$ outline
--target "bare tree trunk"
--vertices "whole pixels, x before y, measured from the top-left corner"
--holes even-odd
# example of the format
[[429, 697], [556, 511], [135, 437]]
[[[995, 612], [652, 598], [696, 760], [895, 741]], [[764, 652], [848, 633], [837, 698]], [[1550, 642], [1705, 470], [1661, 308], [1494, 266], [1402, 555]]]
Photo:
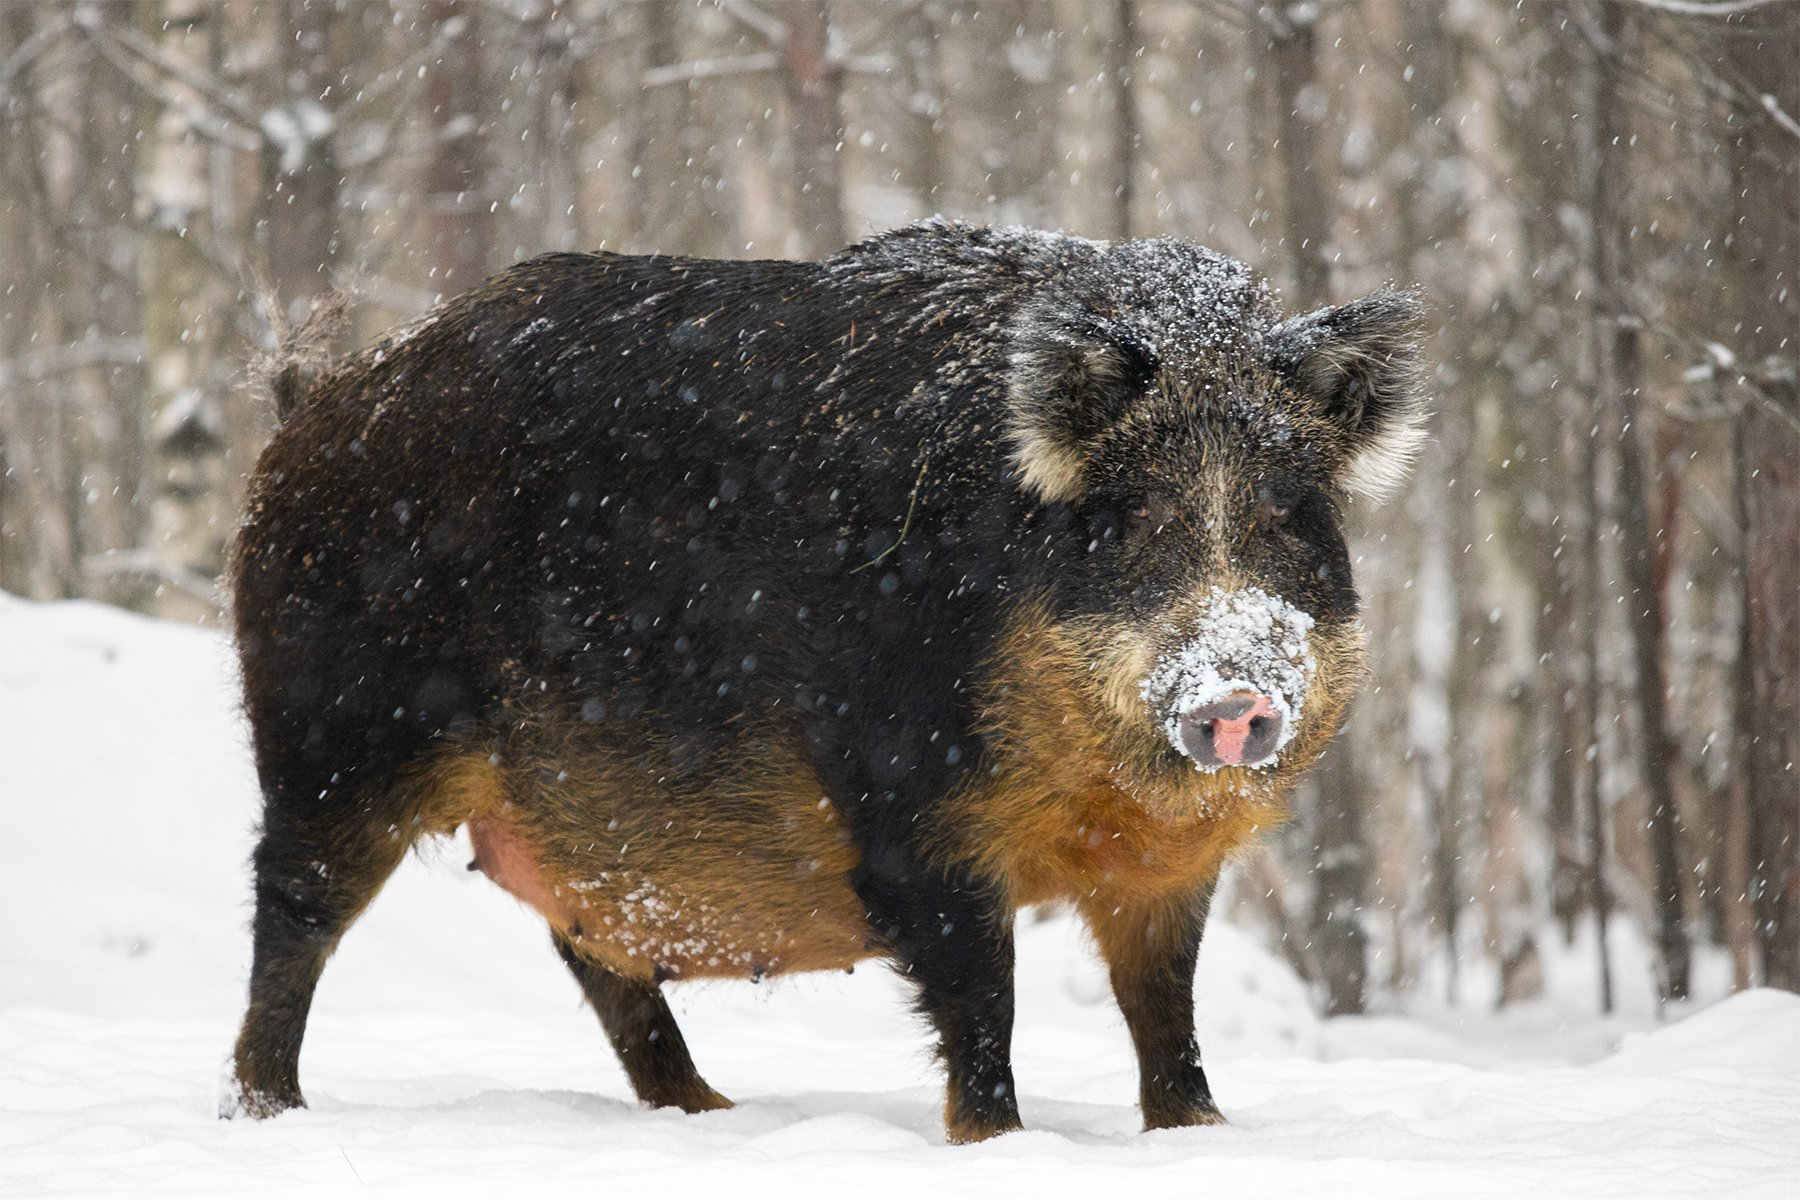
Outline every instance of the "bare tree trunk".
[[645, 45], [639, 98], [631, 113], [631, 178], [627, 198], [630, 228], [625, 232], [624, 245], [642, 252], [695, 255], [723, 255], [743, 250], [741, 214], [724, 202], [733, 198], [719, 188], [726, 166], [708, 104], [698, 103], [692, 82], [653, 83], [657, 69], [679, 68], [691, 47], [680, 4], [646, 3], [635, 7]]
[[[135, 179], [141, 154], [140, 122], [151, 110], [140, 93], [115, 71], [82, 81], [90, 107], [70, 212], [85, 231], [77, 261], [58, 282], [82, 295], [83, 341], [100, 331], [124, 344], [137, 343], [143, 312], [133, 254], [137, 238], [114, 207], [123, 190], [115, 185]], [[133, 354], [82, 372], [88, 398], [84, 423], [88, 449], [83, 466], [83, 505], [87, 528], [87, 557], [80, 564], [83, 594], [139, 609], [151, 603], [158, 591], [157, 583], [142, 575], [114, 570], [122, 555], [130, 559], [146, 541], [145, 508], [138, 502], [150, 474], [149, 431], [145, 405], [146, 373], [140, 357]], [[99, 10], [100, 19], [128, 25], [134, 15], [130, 9]]]
[[[1281, 10], [1266, 10], [1265, 24], [1272, 41], [1274, 121], [1279, 129], [1284, 186], [1283, 228], [1291, 270], [1293, 307], [1306, 311], [1329, 300], [1330, 270], [1323, 251], [1331, 225], [1333, 174], [1321, 149], [1315, 123], [1323, 116], [1312, 7], [1295, 3]], [[1366, 794], [1356, 769], [1354, 737], [1343, 737], [1322, 765], [1317, 779], [1316, 870], [1311, 932], [1323, 973], [1330, 1014], [1360, 1013], [1366, 1005], [1368, 934], [1364, 924], [1367, 851], [1363, 843]]]
[[[53, 309], [59, 320], [50, 344], [74, 348], [108, 335], [131, 341], [139, 311], [127, 237], [121, 235], [114, 205], [126, 190], [117, 184], [133, 177], [137, 156], [136, 97], [116, 72], [75, 72], [68, 72], [61, 84], [67, 125], [66, 153], [48, 152], [47, 192], [65, 236], [58, 238], [55, 287], [63, 295]], [[141, 519], [130, 503], [145, 469], [141, 397], [144, 381], [140, 366], [94, 359], [66, 371], [55, 385], [39, 390], [40, 398], [52, 406], [61, 444], [59, 491], [71, 551], [64, 594], [94, 596], [116, 603], [143, 604], [153, 592], [140, 578], [100, 568], [104, 559], [132, 546], [141, 531]], [[131, 20], [130, 9], [95, 9], [87, 37], [98, 40]], [[80, 57], [92, 62], [90, 41]]]
[[1114, 0], [1115, 33], [1107, 48], [1107, 75], [1112, 91], [1113, 143], [1113, 214], [1111, 222], [1113, 236], [1120, 239], [1132, 237], [1140, 140], [1140, 132], [1134, 76], [1139, 48], [1135, 0]]
[[[1464, 916], [1471, 882], [1479, 876], [1486, 847], [1480, 840], [1485, 749], [1498, 734], [1483, 707], [1495, 640], [1468, 633], [1486, 628], [1485, 614], [1493, 598], [1483, 586], [1481, 556], [1469, 551], [1479, 540], [1476, 503], [1484, 471], [1475, 406], [1482, 394], [1473, 368], [1456, 368], [1465, 400], [1442, 408], [1435, 421], [1436, 438], [1418, 472], [1417, 502], [1409, 507], [1422, 553], [1414, 595], [1415, 640], [1430, 650], [1415, 656], [1415, 685], [1428, 688], [1423, 721], [1415, 721], [1412, 751], [1417, 760], [1416, 780], [1431, 850], [1429, 903], [1445, 952], [1447, 998], [1454, 1003], [1459, 993]], [[1457, 76], [1457, 34], [1447, 25], [1441, 4], [1414, 4], [1401, 9], [1399, 34], [1407, 42], [1408, 103], [1425, 120], [1410, 140], [1409, 152], [1422, 162], [1454, 162], [1460, 152], [1451, 118]], [[1408, 194], [1397, 204], [1398, 227], [1410, 275], [1435, 293], [1447, 247], [1468, 241], [1466, 209], [1439, 190]], [[1487, 937], [1495, 936], [1497, 922], [1488, 922]]]
[[944, 178], [943, 148], [945, 139], [940, 43], [943, 33], [941, 26], [941, 4], [927, 1], [908, 13], [900, 40], [907, 65], [908, 91], [905, 98], [908, 185], [919, 200], [922, 213], [934, 213], [939, 206]]
[[[1551, 757], [1546, 814], [1551, 855], [1550, 905], [1566, 942], [1572, 940], [1585, 894], [1580, 807], [1582, 769], [1592, 733], [1584, 733], [1582, 723], [1583, 702], [1580, 569], [1584, 547], [1566, 519], [1559, 519], [1556, 529], [1545, 529], [1548, 566], [1540, 571], [1540, 587], [1547, 600], [1540, 605], [1537, 642], [1543, 649], [1541, 674], [1547, 693], [1539, 713], [1549, 727], [1543, 743]], [[1565, 514], [1573, 512], [1581, 496], [1571, 480], [1551, 481], [1549, 499]], [[1579, 463], [1566, 430], [1551, 462]], [[1566, 424], [1567, 414], [1558, 412], [1558, 419]]]
[[1302, 311], [1324, 304], [1329, 298], [1330, 268], [1323, 249], [1330, 235], [1332, 182], [1327, 164], [1330, 158], [1322, 149], [1317, 127], [1325, 114], [1325, 94], [1320, 85], [1313, 22], [1317, 16], [1314, 4], [1296, 3], [1266, 9], [1265, 23], [1271, 38], [1275, 112], [1284, 195], [1284, 236], [1293, 286], [1292, 303]]
[[[521, 31], [527, 35], [537, 85], [536, 124], [541, 131], [526, 168], [538, 175], [536, 215], [531, 223], [534, 243], [543, 249], [576, 250], [593, 244], [581, 235], [580, 197], [583, 174], [593, 163], [586, 157], [578, 114], [589, 107], [587, 93], [590, 81], [576, 44], [577, 32], [555, 9], [546, 5], [522, 23]], [[491, 184], [484, 180], [485, 211], [492, 211], [496, 200]], [[484, 271], [498, 266], [489, 246]]]
[[269, 279], [283, 306], [288, 323], [302, 324], [316, 302], [336, 286], [334, 275], [341, 251], [338, 205], [343, 176], [336, 155], [337, 55], [331, 28], [338, 14], [330, 4], [291, 0], [285, 12], [277, 14], [272, 32], [277, 43], [280, 77], [274, 102], [263, 122], [263, 168], [265, 189], [261, 225]]
[[[57, 240], [44, 174], [49, 140], [38, 117], [23, 103], [10, 102], [0, 112], [0, 164], [14, 202], [0, 204], [0, 266], [11, 286], [0, 286], [0, 414], [0, 586], [37, 599], [67, 594], [76, 582], [74, 532], [65, 525], [59, 494], [64, 445], [58, 389], [28, 377], [27, 366], [57, 309], [50, 283], [58, 276], [52, 243]], [[37, 31], [48, 10], [8, 5], [0, 10], [0, 59], [10, 63]], [[11, 87], [43, 90], [36, 71], [29, 77], [13, 76]]]
[[1623, 94], [1623, 71], [1638, 37], [1629, 11], [1621, 5], [1593, 4], [1583, 18], [1592, 75], [1592, 118], [1578, 125], [1590, 138], [1584, 154], [1592, 163], [1589, 209], [1593, 241], [1590, 315], [1600, 428], [1616, 432], [1619, 460], [1617, 521], [1627, 594], [1626, 621], [1635, 671], [1639, 724], [1637, 770], [1648, 799], [1648, 824], [1655, 875], [1654, 896], [1661, 967], [1660, 994], [1664, 1000], [1685, 998], [1689, 990], [1689, 955], [1677, 841], [1678, 814], [1672, 778], [1681, 756], [1669, 733], [1663, 660], [1664, 613], [1653, 570], [1655, 550], [1649, 515], [1649, 480], [1642, 449], [1652, 415], [1643, 387], [1639, 325], [1632, 308], [1626, 239], [1631, 220], [1627, 200], [1632, 132]]
[[1601, 559], [1605, 550], [1600, 531], [1604, 508], [1599, 491], [1600, 452], [1597, 436], [1589, 434], [1582, 459], [1584, 492], [1586, 497], [1582, 576], [1585, 610], [1581, 615], [1581, 656], [1585, 666], [1578, 727], [1586, 744], [1581, 747], [1581, 760], [1585, 765], [1582, 782], [1586, 832], [1586, 880], [1589, 904], [1595, 919], [1601, 1011], [1611, 1013], [1614, 1007], [1614, 987], [1609, 942], [1609, 928], [1612, 900], [1608, 878], [1608, 823], [1604, 793], [1599, 723], [1603, 695], [1599, 644]]
[[1733, 110], [1736, 207], [1732, 246], [1740, 308], [1737, 352], [1753, 392], [1739, 420], [1740, 486], [1744, 491], [1744, 634], [1747, 754], [1740, 767], [1747, 772], [1759, 934], [1765, 983], [1800, 992], [1800, 619], [1794, 582], [1800, 551], [1800, 390], [1796, 386], [1795, 330], [1800, 330], [1800, 288], [1795, 287], [1794, 266], [1800, 259], [1800, 140], [1775, 120], [1773, 110], [1800, 115], [1800, 73], [1792, 68], [1800, 49], [1800, 9], [1772, 5], [1751, 28], [1727, 40], [1727, 56], [1738, 98]]
[[794, 222], [800, 234], [804, 257], [821, 258], [841, 248], [846, 241], [841, 152], [842, 108], [842, 67], [832, 57], [830, 0], [783, 0], [778, 10], [786, 28], [785, 44], [781, 47], [789, 133], [792, 142], [795, 190]]
[[455, 29], [439, 60], [426, 69], [426, 99], [431, 111], [434, 140], [424, 168], [423, 201], [427, 225], [427, 272], [433, 289], [441, 296], [453, 295], [475, 285], [486, 275], [496, 224], [487, 193], [486, 141], [478, 114], [485, 105], [486, 90], [483, 75], [483, 36], [480, 5], [456, 0], [428, 0], [423, 11], [425, 27], [438, 30]]
[[[630, 180], [627, 193], [627, 227], [620, 239], [626, 247], [649, 252], [679, 252], [681, 246], [665, 235], [667, 204], [659, 189], [669, 186], [658, 166], [668, 155], [657, 155], [658, 142], [667, 143], [677, 138], [686, 101], [686, 89], [674, 86], [654, 87], [640, 83], [640, 96], [631, 109], [632, 135]], [[644, 44], [643, 71], [650, 71], [676, 63], [680, 52], [677, 10], [674, 5], [654, 3], [638, 6]]]
[[[1721, 839], [1723, 843], [1723, 932], [1733, 960], [1733, 990], [1741, 990], [1754, 986], [1761, 925], [1755, 900], [1758, 890], [1757, 873], [1753, 864], [1755, 833], [1751, 823], [1749, 803], [1749, 766], [1746, 753], [1733, 754], [1733, 769], [1724, 790]], [[1748, 726], [1748, 690], [1732, 689], [1738, 700], [1732, 705], [1734, 729], [1743, 730]], [[1733, 739], [1734, 748], [1747, 749], [1749, 739], [1741, 735]], [[1739, 657], [1746, 664], [1749, 660], [1744, 651], [1744, 639], [1740, 638]]]
[[[1603, 610], [1601, 605], [1608, 490], [1601, 476], [1605, 463], [1601, 441], [1610, 375], [1606, 343], [1591, 303], [1587, 321], [1595, 332], [1588, 345], [1584, 374], [1588, 404], [1575, 410], [1570, 434], [1579, 447], [1571, 459], [1579, 465], [1575, 494], [1583, 517], [1578, 606], [1571, 615], [1580, 622], [1580, 660], [1583, 666], [1576, 745], [1580, 755], [1586, 860], [1584, 864], [1587, 901], [1595, 921], [1601, 1011], [1611, 1012], [1615, 1004], [1609, 933], [1613, 897], [1609, 881], [1609, 825], [1605, 793], [1600, 718], [1604, 702], [1601, 655]], [[1586, 205], [1592, 244], [1597, 245], [1601, 218], [1594, 199], [1606, 184], [1597, 131], [1589, 138], [1575, 140], [1578, 199]], [[1603, 96], [1599, 55], [1590, 47], [1576, 57], [1577, 99], [1590, 127]], [[1585, 285], [1590, 292], [1598, 287], [1602, 269], [1590, 244]], [[1578, 22], [1586, 15], [1578, 10], [1573, 15]], [[1579, 25], [1566, 36], [1578, 37]]]
[[[1741, 419], [1740, 456], [1746, 468], [1745, 636], [1742, 651], [1747, 663], [1749, 754], [1742, 766], [1748, 776], [1758, 929], [1765, 984], [1800, 992], [1800, 777], [1800, 615], [1795, 612], [1794, 568], [1800, 561], [1800, 438], [1754, 402]], [[1767, 401], [1800, 418], [1800, 401], [1791, 364], [1765, 366], [1753, 381]]]

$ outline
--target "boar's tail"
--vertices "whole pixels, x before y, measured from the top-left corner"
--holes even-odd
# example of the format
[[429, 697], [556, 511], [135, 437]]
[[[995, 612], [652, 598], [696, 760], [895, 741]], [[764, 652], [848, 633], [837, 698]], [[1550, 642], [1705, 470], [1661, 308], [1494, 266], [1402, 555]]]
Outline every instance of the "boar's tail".
[[275, 406], [277, 419], [284, 422], [299, 407], [309, 389], [298, 364], [286, 361], [271, 374], [268, 384]]
[[306, 317], [297, 327], [290, 326], [274, 304], [270, 303], [270, 316], [277, 335], [278, 347], [262, 356], [254, 368], [272, 398], [278, 421], [285, 421], [305, 404], [322, 380], [331, 373], [336, 363], [331, 345], [348, 324], [348, 297], [340, 291], [333, 291], [316, 300]]

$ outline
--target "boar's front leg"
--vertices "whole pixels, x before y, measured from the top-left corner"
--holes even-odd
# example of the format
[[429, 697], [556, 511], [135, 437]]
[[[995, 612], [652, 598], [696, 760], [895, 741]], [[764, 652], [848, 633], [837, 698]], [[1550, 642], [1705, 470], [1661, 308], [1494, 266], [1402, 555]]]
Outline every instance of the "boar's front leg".
[[1225, 1123], [1212, 1097], [1202, 1065], [1194, 1027], [1193, 984], [1199, 947], [1216, 879], [1194, 895], [1172, 899], [1125, 899], [1098, 894], [1083, 905], [1084, 914], [1108, 965], [1112, 986], [1137, 1051], [1140, 1073], [1140, 1102], [1145, 1129]]
[[1001, 887], [941, 852], [959, 815], [942, 804], [964, 783], [982, 751], [960, 678], [974, 652], [944, 634], [970, 624], [967, 614], [943, 610], [931, 598], [902, 589], [871, 603], [865, 626], [887, 640], [856, 666], [859, 682], [845, 688], [841, 708], [826, 700], [817, 707], [823, 718], [808, 731], [823, 785], [847, 816], [861, 858], [850, 879], [878, 943], [918, 988], [918, 1007], [938, 1032], [938, 1054], [947, 1072], [946, 1127], [951, 1142], [970, 1143], [1021, 1127], [1010, 1059], [1014, 1004], [1012, 909]]
[[556, 948], [598, 1017], [639, 1099], [652, 1107], [675, 1107], [690, 1113], [733, 1107], [731, 1101], [710, 1087], [698, 1073], [668, 1004], [655, 983], [627, 979], [582, 956], [572, 942], [560, 933], [552, 933]]
[[875, 929], [900, 968], [918, 986], [919, 1006], [939, 1034], [938, 1054], [947, 1072], [946, 1129], [951, 1142], [969, 1144], [1020, 1127], [1010, 1056], [1014, 1010], [1012, 915], [995, 891], [966, 876], [960, 878], [922, 863], [909, 846], [894, 845], [870, 849], [851, 878]]

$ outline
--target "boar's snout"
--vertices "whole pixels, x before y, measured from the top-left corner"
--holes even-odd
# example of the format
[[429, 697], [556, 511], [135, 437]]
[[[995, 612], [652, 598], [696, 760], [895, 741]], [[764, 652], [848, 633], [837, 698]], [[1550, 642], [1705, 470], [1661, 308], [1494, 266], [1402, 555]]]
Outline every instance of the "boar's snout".
[[1227, 590], [1215, 587], [1193, 611], [1174, 622], [1193, 631], [1189, 637], [1165, 650], [1140, 685], [1140, 693], [1173, 748], [1204, 772], [1228, 766], [1269, 767], [1295, 734], [1317, 668], [1308, 641], [1314, 618], [1282, 599], [1255, 587]]
[[1256, 765], [1273, 758], [1279, 742], [1284, 720], [1267, 695], [1239, 690], [1220, 700], [1182, 713], [1179, 718], [1179, 736], [1186, 754], [1201, 766]]

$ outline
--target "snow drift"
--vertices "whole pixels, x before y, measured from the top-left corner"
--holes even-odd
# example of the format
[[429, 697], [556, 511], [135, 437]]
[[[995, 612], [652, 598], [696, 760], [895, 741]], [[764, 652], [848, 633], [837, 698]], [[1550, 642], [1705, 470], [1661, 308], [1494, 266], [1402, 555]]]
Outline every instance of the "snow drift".
[[246, 870], [256, 799], [222, 638], [87, 604], [34, 605], [0, 596], [0, 1036], [0, 1195], [308, 1195], [354, 1190], [454, 1198], [529, 1185], [535, 1193], [584, 1196], [641, 1187], [676, 1196], [727, 1188], [733, 1196], [951, 1193], [1081, 1197], [1120, 1184], [1140, 1195], [1284, 1196], [1792, 1195], [1800, 1158], [1800, 997], [1765, 991], [1740, 995], [1663, 1026], [1549, 1010], [1495, 1017], [1460, 1012], [1319, 1022], [1287, 969], [1223, 921], [1209, 931], [1199, 973], [1200, 1030], [1212, 1084], [1232, 1127], [1138, 1133], [1133, 1058], [1103, 976], [1071, 922], [1054, 917], [1021, 928], [1016, 1072], [1028, 1131], [971, 1148], [942, 1145], [939, 1082], [900, 982], [873, 964], [850, 975], [670, 988], [697, 1063], [740, 1107], [696, 1117], [640, 1108], [536, 918], [463, 866], [468, 847], [454, 845], [405, 866], [350, 936], [320, 986], [302, 1066], [312, 1108], [263, 1123], [215, 1119], [219, 1078], [241, 1011], [249, 945]]

